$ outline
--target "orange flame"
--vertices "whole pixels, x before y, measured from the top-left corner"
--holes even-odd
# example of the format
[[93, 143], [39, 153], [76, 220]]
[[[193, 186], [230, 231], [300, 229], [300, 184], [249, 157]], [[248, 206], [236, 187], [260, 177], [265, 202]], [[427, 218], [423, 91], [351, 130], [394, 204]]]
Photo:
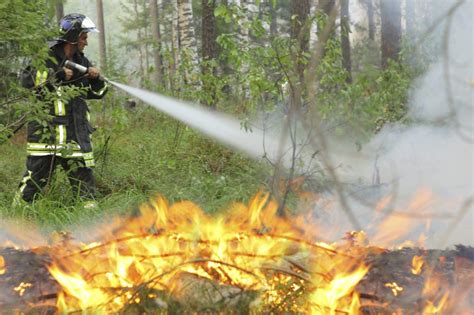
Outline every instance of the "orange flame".
[[[330, 244], [314, 242], [303, 238], [305, 230], [299, 223], [299, 219], [293, 221], [276, 216], [277, 204], [268, 200], [269, 194], [260, 193], [253, 198], [247, 207], [242, 204], [235, 204], [225, 216], [209, 217], [198, 207], [190, 202], [179, 202], [170, 207], [164, 198], [158, 197], [149, 204], [140, 206], [140, 214], [129, 219], [124, 226], [122, 219], [105, 228], [111, 232], [99, 243], [76, 246], [58, 246], [54, 254], [54, 262], [48, 269], [65, 291], [58, 300], [57, 306], [60, 312], [93, 309], [117, 312], [128, 303], [137, 302], [136, 288], [143, 285], [152, 290], [172, 290], [177, 284], [175, 280], [177, 275], [184, 273], [249, 290], [271, 291], [272, 282], [287, 283], [295, 293], [309, 280], [314, 287], [309, 304], [312, 310], [323, 309], [336, 310], [341, 308], [356, 315], [359, 303], [354, 288], [369, 269], [363, 265], [363, 252], [348, 248], [338, 248]], [[316, 261], [310, 265], [312, 279], [301, 278], [295, 282], [295, 272], [277, 267], [285, 261], [285, 257], [291, 257], [294, 253], [310, 255]], [[266, 294], [263, 303], [276, 303], [275, 294]], [[341, 254], [344, 250], [350, 254]], [[268, 277], [269, 273], [276, 276]]]
[[[48, 269], [63, 289], [57, 300], [58, 313], [87, 311], [109, 313], [121, 312], [126, 306], [139, 303], [148, 296], [158, 300], [159, 292], [178, 292], [183, 286], [181, 281], [185, 275], [217, 284], [260, 293], [259, 298], [252, 304], [253, 312], [264, 313], [359, 314], [368, 304], [357, 288], [369, 271], [368, 261], [385, 250], [378, 247], [369, 247], [365, 231], [348, 231], [343, 242], [335, 243], [315, 242], [314, 226], [308, 224], [304, 217], [284, 218], [277, 215], [278, 205], [265, 193], [259, 193], [246, 205], [237, 202], [225, 213], [211, 217], [193, 203], [185, 201], [170, 205], [163, 197], [158, 197], [138, 209], [130, 218], [119, 218], [101, 228], [102, 234], [100, 240], [89, 244], [76, 243], [70, 236], [59, 241], [52, 254], [53, 262]], [[422, 294], [429, 302], [419, 305], [424, 314], [434, 314], [445, 311], [453, 305], [452, 298], [441, 289], [446, 280], [434, 276], [422, 256], [414, 256], [410, 264], [405, 263], [404, 267], [415, 275], [422, 274], [427, 280]], [[391, 229], [399, 225], [400, 216], [395, 216], [382, 224], [380, 239], [396, 238], [406, 231]], [[399, 297], [405, 289], [390, 279], [385, 285], [394, 297]], [[413, 202], [414, 207], [424, 206], [431, 195], [424, 193], [421, 198]], [[401, 310], [393, 309], [392, 314], [402, 314]], [[264, 309], [271, 304], [271, 311]], [[144, 288], [146, 295], [140, 295]], [[384, 300], [379, 305], [386, 305]]]

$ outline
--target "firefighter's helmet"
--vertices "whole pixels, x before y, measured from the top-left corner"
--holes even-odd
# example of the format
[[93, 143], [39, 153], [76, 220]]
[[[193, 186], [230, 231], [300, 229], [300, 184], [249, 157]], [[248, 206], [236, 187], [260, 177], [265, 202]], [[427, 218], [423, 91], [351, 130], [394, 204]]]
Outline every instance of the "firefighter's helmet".
[[80, 34], [84, 32], [99, 32], [92, 20], [86, 16], [82, 14], [73, 13], [65, 16], [61, 19], [59, 23], [61, 35], [59, 41], [69, 42], [67, 43], [75, 44], [78, 42]]

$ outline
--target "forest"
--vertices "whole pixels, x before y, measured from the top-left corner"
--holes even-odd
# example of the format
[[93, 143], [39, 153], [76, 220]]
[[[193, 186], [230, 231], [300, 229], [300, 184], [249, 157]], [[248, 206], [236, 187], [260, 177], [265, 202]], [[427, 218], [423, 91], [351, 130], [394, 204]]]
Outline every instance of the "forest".
[[[474, 305], [473, 286], [459, 280], [461, 268], [471, 280], [474, 269], [473, 211], [474, 201], [473, 20], [474, 2], [465, 0], [239, 0], [1, 0], [0, 9], [0, 243], [0, 287], [8, 287], [1, 268], [26, 252], [7, 252], [11, 242], [31, 248], [45, 246], [46, 250], [27, 252], [31, 260], [52, 260], [47, 270], [39, 267], [33, 284], [48, 271], [64, 291], [45, 280], [46, 291], [12, 297], [0, 289], [0, 308], [17, 304], [22, 312], [54, 294], [54, 311], [142, 314], [158, 310], [173, 313], [212, 312], [280, 314], [401, 314], [414, 309], [416, 314], [467, 313]], [[56, 90], [40, 100], [36, 92], [21, 85], [21, 73], [28, 67], [48, 71], [50, 43], [61, 36], [58, 25], [68, 13], [82, 13], [93, 21], [99, 32], [90, 32], [84, 53], [110, 85], [104, 99], [87, 101], [91, 118], [96, 193], [92, 206], [71, 187], [69, 173], [51, 165], [45, 184], [32, 202], [18, 202], [17, 196], [28, 177], [26, 170], [28, 126], [34, 123], [48, 129], [52, 120], [49, 107], [57, 94]], [[101, 256], [142, 257], [112, 276], [96, 276]], [[347, 289], [331, 301], [319, 299], [327, 288], [315, 280], [320, 275], [331, 285], [343, 275]], [[399, 272], [398, 284], [387, 275], [398, 267], [392, 254], [412, 267], [412, 274]], [[87, 274], [81, 290], [64, 279], [75, 272], [74, 265]], [[62, 90], [60, 97], [67, 101], [86, 92], [76, 87]], [[426, 266], [423, 281], [413, 281], [415, 260]], [[405, 281], [404, 287], [420, 295], [418, 302], [404, 298], [398, 285]], [[420, 282], [451, 283], [428, 294]], [[94, 243], [115, 244], [115, 255]], [[75, 294], [86, 287], [98, 300]], [[176, 258], [156, 263], [157, 257], [176, 254]], [[138, 244], [129, 244], [130, 235], [143, 237]], [[451, 262], [454, 269], [440, 263], [441, 255]], [[99, 261], [85, 262], [89, 250]], [[468, 266], [459, 267], [460, 257], [468, 257]], [[71, 260], [72, 253], [81, 253], [81, 262]], [[158, 237], [156, 243], [148, 244], [149, 238]]]

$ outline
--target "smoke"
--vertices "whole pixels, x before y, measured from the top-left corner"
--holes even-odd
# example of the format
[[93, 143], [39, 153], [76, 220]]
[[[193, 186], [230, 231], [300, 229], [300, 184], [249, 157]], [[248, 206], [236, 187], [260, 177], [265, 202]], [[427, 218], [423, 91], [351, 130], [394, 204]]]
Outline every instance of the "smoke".
[[[333, 153], [336, 164], [340, 163], [339, 174], [344, 182], [361, 182], [375, 185], [364, 190], [352, 190], [349, 194], [352, 209], [374, 239], [383, 234], [387, 236], [387, 231], [380, 231], [381, 223], [389, 214], [393, 221], [391, 228], [402, 229], [409, 226], [406, 233], [400, 233], [397, 241], [406, 240], [418, 241], [422, 232], [426, 236], [426, 246], [436, 248], [457, 244], [474, 245], [473, 223], [474, 167], [474, 118], [473, 103], [474, 81], [473, 43], [472, 32], [474, 24], [470, 15], [474, 8], [474, 3], [466, 0], [451, 16], [447, 16], [439, 26], [442, 41], [440, 58], [414, 87], [410, 101], [409, 118], [416, 122], [410, 126], [394, 125], [387, 126], [360, 152], [343, 152], [337, 147]], [[350, 223], [339, 213], [333, 213], [329, 221], [339, 228], [330, 231], [336, 235], [351, 227]], [[375, 201], [385, 197], [391, 201], [377, 211]], [[388, 225], [382, 225], [384, 230]]]
[[[136, 88], [115, 82], [110, 82], [116, 87], [139, 99], [160, 111], [176, 119], [218, 141], [248, 155], [249, 156], [258, 159], [268, 155], [272, 158], [277, 158], [281, 146], [289, 142], [281, 141], [280, 137], [269, 136], [259, 129], [255, 129], [250, 132], [245, 130], [238, 119], [220, 112], [215, 111], [196, 104], [191, 104], [148, 91]], [[290, 165], [291, 161], [286, 159], [282, 164]]]
[[22, 221], [12, 220], [6, 220], [2, 219], [0, 222], [0, 247], [21, 247], [29, 248], [43, 245], [47, 242], [46, 238], [42, 232], [34, 224]]
[[[409, 117], [416, 122], [410, 125], [388, 125], [359, 152], [349, 151], [335, 142], [331, 142], [332, 161], [342, 182], [348, 186], [346, 198], [350, 200], [349, 207], [371, 239], [381, 245], [395, 245], [408, 240], [431, 247], [437, 248], [460, 243], [474, 246], [473, 227], [473, 128], [473, 54], [472, 35], [473, 23], [469, 15], [473, 8], [474, 3], [466, 2], [450, 15], [446, 14], [434, 34], [442, 35], [440, 58], [414, 86], [410, 102]], [[147, 91], [112, 82], [117, 87], [190, 126], [219, 141], [255, 158], [280, 156], [282, 146], [290, 144], [288, 140], [280, 141], [282, 136], [266, 134], [257, 129], [250, 133], [243, 131], [238, 120], [223, 114], [195, 105], [191, 105]], [[322, 231], [326, 239], [336, 239], [353, 228], [352, 223], [348, 220], [336, 198], [325, 196], [324, 203], [316, 208], [318, 227], [330, 227]], [[283, 165], [290, 166], [291, 156], [284, 156]]]

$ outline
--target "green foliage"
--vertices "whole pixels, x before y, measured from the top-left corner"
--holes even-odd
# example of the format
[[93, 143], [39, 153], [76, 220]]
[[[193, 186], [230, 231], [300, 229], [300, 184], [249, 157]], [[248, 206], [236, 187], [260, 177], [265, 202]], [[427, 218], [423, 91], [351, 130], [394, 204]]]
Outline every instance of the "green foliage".
[[[331, 36], [326, 43], [323, 58], [316, 69], [318, 89], [314, 104], [307, 104], [309, 96], [304, 96], [302, 102], [317, 109], [324, 125], [334, 131], [336, 135], [344, 137], [350, 136], [362, 140], [367, 139], [377, 131], [381, 123], [397, 121], [404, 117], [406, 110], [406, 104], [409, 88], [414, 79], [421, 71], [415, 67], [405, 66], [404, 62], [392, 62], [387, 70], [381, 70], [372, 62], [378, 60], [377, 55], [365, 60], [360, 56], [369, 54], [367, 50], [361, 51], [362, 47], [367, 47], [367, 41], [356, 46], [354, 82], [350, 84], [346, 82], [348, 74], [342, 65], [342, 51], [339, 37]], [[294, 86], [298, 85], [297, 63], [307, 65], [312, 52], [299, 55], [296, 41], [283, 35], [272, 38], [264, 29], [263, 22], [268, 16], [261, 19], [255, 19], [247, 24], [253, 42], [245, 43], [240, 41], [237, 32], [225, 33], [218, 36], [218, 43], [221, 49], [220, 59], [227, 64], [228, 72], [220, 77], [232, 87], [233, 96], [237, 99], [243, 98], [242, 92], [247, 84], [250, 92], [245, 103], [245, 114], [250, 114], [256, 109], [272, 110], [283, 100], [287, 100]], [[223, 19], [227, 23], [239, 24], [243, 15], [239, 7], [222, 5], [216, 8], [216, 16]], [[316, 18], [320, 30], [324, 26], [327, 17], [319, 13]], [[258, 41], [264, 45], [254, 45], [254, 41]], [[240, 70], [244, 67], [248, 69], [244, 72]], [[289, 90], [285, 90], [285, 86], [289, 86]], [[371, 51], [378, 51], [372, 47]]]
[[[5, 171], [0, 174], [0, 215], [4, 218], [22, 218], [36, 221], [46, 227], [63, 228], [69, 225], [99, 220], [106, 213], [118, 213], [127, 211], [159, 193], [165, 196], [171, 201], [190, 200], [200, 205], [208, 212], [214, 212], [224, 208], [233, 202], [247, 200], [255, 193], [264, 186], [269, 175], [268, 167], [250, 160], [201, 136], [191, 129], [149, 108], [141, 107], [133, 112], [118, 106], [113, 106], [111, 102], [118, 102], [118, 96], [111, 93], [106, 97], [107, 106], [104, 115], [95, 115], [94, 124], [100, 127], [93, 137], [97, 165], [95, 171], [99, 193], [99, 201], [100, 209], [83, 209], [81, 201], [75, 198], [65, 175], [59, 167], [53, 180], [45, 191], [44, 196], [30, 206], [10, 207], [14, 195], [24, 167], [24, 148], [23, 143], [7, 142], [0, 146], [5, 158], [0, 160], [1, 165]], [[93, 112], [97, 113], [102, 104], [97, 102], [91, 102]]]
[[38, 68], [43, 68], [47, 56], [48, 48], [45, 44], [46, 40], [54, 37], [54, 32], [46, 22], [49, 18], [46, 1], [7, 0], [1, 2], [0, 15], [0, 48], [0, 94], [1, 98], [0, 107], [0, 143], [6, 140], [6, 138], [19, 123], [24, 115], [30, 115], [32, 111], [42, 112], [37, 108], [33, 110], [28, 105], [37, 103], [29, 97], [29, 93], [19, 88], [18, 73], [29, 63]]
[[[212, 142], [203, 138], [187, 127], [165, 117], [151, 109], [147, 109], [131, 119], [125, 132], [116, 132], [113, 125], [105, 126], [104, 130], [111, 128], [110, 132], [112, 145], [110, 149], [108, 161], [98, 160], [98, 185], [105, 194], [112, 192], [119, 193], [125, 193], [129, 191], [136, 191], [149, 196], [159, 192], [173, 200], [189, 199], [203, 205], [207, 211], [214, 211], [233, 200], [239, 200], [247, 197], [258, 190], [263, 183], [264, 168], [239, 155]], [[130, 173], [129, 166], [134, 164], [134, 171]]]
[[[97, 162], [96, 172], [100, 206], [112, 212], [124, 211], [160, 192], [172, 201], [188, 199], [198, 203], [209, 212], [217, 211], [233, 201], [246, 199], [270, 181], [272, 170], [270, 166], [251, 161], [201, 136], [187, 127], [151, 109], [140, 106], [132, 112], [120, 106], [127, 96], [110, 92], [105, 101], [106, 110], [101, 102], [92, 102], [96, 116], [94, 122], [99, 128], [94, 137]], [[295, 87], [302, 86], [297, 66], [302, 64], [308, 73], [308, 62], [312, 51], [301, 54], [297, 42], [284, 33], [274, 35], [267, 31], [272, 17], [266, 12], [248, 19], [248, 13], [235, 5], [219, 5], [215, 10], [219, 32], [218, 40], [219, 52], [218, 58], [199, 64], [210, 71], [200, 71], [186, 52], [181, 52], [181, 61], [173, 71], [173, 48], [164, 44], [161, 51], [165, 69], [165, 86], [158, 87], [139, 71], [131, 74], [145, 86], [161, 93], [197, 102], [212, 104], [215, 100], [218, 109], [238, 116], [242, 121], [242, 128], [251, 130], [250, 122], [261, 112], [283, 112], [290, 107]], [[340, 38], [332, 37], [326, 44], [324, 57], [316, 70], [317, 95], [307, 95], [304, 90], [300, 100], [303, 107], [317, 110], [324, 126], [337, 136], [354, 139], [357, 144], [367, 140], [386, 122], [398, 121], [404, 117], [408, 90], [419, 71], [400, 63], [391, 63], [387, 70], [382, 70], [373, 62], [378, 58], [377, 50], [363, 41], [353, 49], [354, 71], [352, 84], [346, 82], [347, 74], [342, 65]], [[32, 218], [46, 225], [61, 226], [99, 217], [104, 211], [83, 212], [80, 202], [75, 200], [64, 175], [58, 176], [45, 191], [45, 196], [32, 206], [16, 208], [9, 207], [22, 172], [24, 148], [20, 142], [6, 142], [0, 145], [3, 153], [0, 193], [0, 212], [3, 216]], [[9, 0], [1, 3], [0, 25], [5, 31], [0, 34], [0, 71], [4, 74], [16, 73], [27, 58], [40, 68], [46, 55], [45, 39], [53, 35], [43, 21], [49, 10], [44, 1]], [[7, 95], [7, 99], [20, 96], [19, 100], [0, 107], [0, 137], [5, 137], [11, 129], [10, 124], [27, 113], [30, 118], [43, 123], [48, 117], [44, 104], [38, 103], [33, 95], [18, 88], [10, 81], [2, 81], [0, 93]], [[123, 27], [132, 33], [147, 26], [146, 5], [138, 7], [138, 17], [128, 4], [128, 15], [136, 18], [122, 21]], [[125, 66], [128, 60], [109, 48], [109, 73], [120, 81], [127, 77]], [[137, 50], [142, 43], [124, 36], [122, 43], [130, 50]], [[289, 4], [284, 1], [273, 1], [273, 7], [283, 8]], [[248, 30], [249, 38], [244, 40], [238, 29]], [[169, 16], [169, 6], [164, 5], [161, 15]], [[286, 7], [278, 14], [287, 14], [291, 11]], [[17, 55], [13, 62], [3, 56]], [[169, 34], [163, 34], [163, 40], [169, 40]], [[316, 178], [316, 182], [324, 182], [325, 178]], [[80, 92], [73, 89], [67, 93], [75, 94]], [[324, 23], [321, 17], [317, 22]]]

